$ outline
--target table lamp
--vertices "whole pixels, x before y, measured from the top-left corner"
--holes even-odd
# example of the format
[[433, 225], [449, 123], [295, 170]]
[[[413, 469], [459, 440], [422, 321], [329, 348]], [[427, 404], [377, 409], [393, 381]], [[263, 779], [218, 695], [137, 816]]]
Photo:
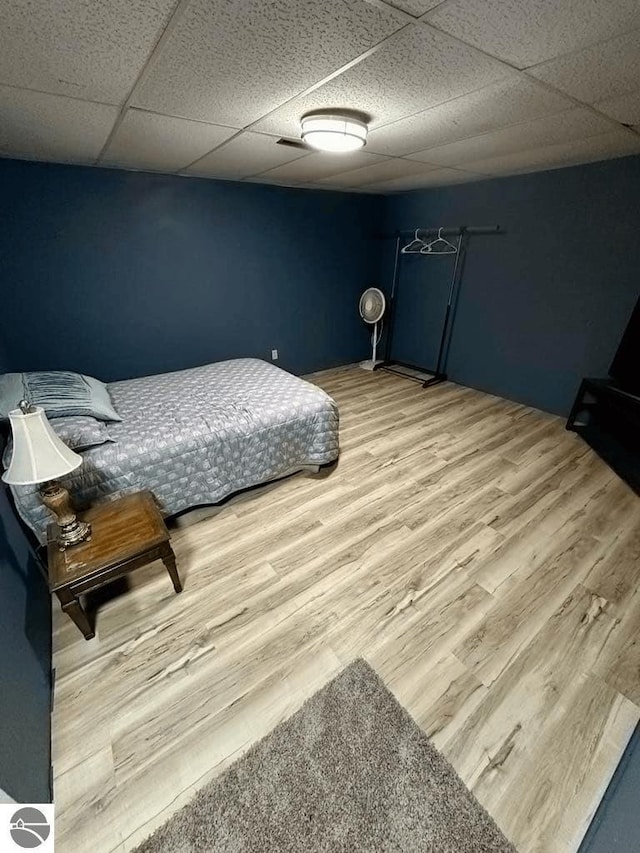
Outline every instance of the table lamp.
[[42, 502], [56, 517], [59, 530], [57, 542], [61, 550], [90, 538], [91, 530], [88, 524], [78, 519], [73, 511], [68, 491], [54, 480], [80, 467], [83, 458], [70, 449], [57, 435], [52, 428], [43, 409], [22, 401], [19, 408], [8, 413], [13, 435], [13, 451], [10, 465], [1, 478], [10, 485], [23, 485], [40, 484], [39, 493]]

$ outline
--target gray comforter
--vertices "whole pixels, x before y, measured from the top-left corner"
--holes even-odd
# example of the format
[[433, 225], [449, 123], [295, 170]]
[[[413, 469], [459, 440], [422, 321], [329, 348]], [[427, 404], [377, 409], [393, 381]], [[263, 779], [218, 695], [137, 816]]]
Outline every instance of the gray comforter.
[[[71, 493], [76, 506], [80, 508], [108, 496], [149, 488], [167, 516], [195, 506], [217, 502], [236, 491], [277, 478], [306, 466], [329, 463], [338, 457], [338, 412], [336, 404], [324, 391], [266, 362], [254, 359], [237, 359], [178, 372], [113, 383], [108, 387], [115, 407], [124, 420], [107, 425], [112, 441], [82, 452], [83, 465], [62, 480]], [[45, 539], [49, 514], [38, 498], [36, 487], [12, 487], [17, 510], [42, 543]]]

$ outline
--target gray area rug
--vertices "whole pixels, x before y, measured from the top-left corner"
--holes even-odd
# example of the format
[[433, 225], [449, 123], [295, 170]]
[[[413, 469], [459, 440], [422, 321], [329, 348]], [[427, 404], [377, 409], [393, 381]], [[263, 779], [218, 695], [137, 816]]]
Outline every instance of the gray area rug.
[[192, 801], [138, 848], [137, 853], [319, 853], [362, 852], [376, 853], [516, 853], [494, 822], [367, 663], [358, 659], [302, 706], [290, 719], [281, 724], [226, 771], [202, 789]]

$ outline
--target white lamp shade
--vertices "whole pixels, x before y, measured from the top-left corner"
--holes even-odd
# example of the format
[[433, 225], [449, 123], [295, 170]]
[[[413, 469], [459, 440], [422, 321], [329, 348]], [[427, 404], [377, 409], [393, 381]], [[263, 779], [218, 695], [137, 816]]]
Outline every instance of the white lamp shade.
[[319, 150], [336, 153], [354, 151], [364, 146], [366, 142], [368, 129], [366, 123], [348, 115], [335, 114], [331, 115], [315, 113], [303, 116], [301, 120], [301, 136], [304, 142], [310, 146]]
[[82, 457], [66, 446], [53, 430], [41, 407], [34, 407], [34, 411], [24, 414], [20, 409], [8, 412], [13, 435], [13, 450], [10, 465], [1, 478], [10, 485], [26, 485], [46, 482], [67, 474], [82, 464]]

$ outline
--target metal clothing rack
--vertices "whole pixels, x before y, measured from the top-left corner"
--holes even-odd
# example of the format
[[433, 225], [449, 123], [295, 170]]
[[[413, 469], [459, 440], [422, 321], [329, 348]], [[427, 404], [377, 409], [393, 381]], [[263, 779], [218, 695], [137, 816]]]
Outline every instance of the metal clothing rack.
[[[386, 238], [395, 237], [395, 256], [390, 300], [389, 319], [384, 361], [375, 368], [399, 375], [405, 378], [421, 382], [425, 388], [447, 381], [446, 364], [455, 315], [455, 306], [462, 276], [469, 236], [503, 233], [500, 226], [456, 226], [458, 227], [421, 228], [395, 232], [389, 235], [381, 235]], [[403, 238], [414, 234], [417, 239], [433, 236], [457, 236], [455, 258], [441, 333], [435, 369], [427, 368], [391, 359], [391, 354], [394, 326], [395, 302], [400, 272], [401, 244]], [[453, 254], [453, 252], [433, 252], [433, 254]], [[417, 374], [430, 374], [426, 380]], [[431, 254], [428, 252], [411, 252], [411, 254]]]

